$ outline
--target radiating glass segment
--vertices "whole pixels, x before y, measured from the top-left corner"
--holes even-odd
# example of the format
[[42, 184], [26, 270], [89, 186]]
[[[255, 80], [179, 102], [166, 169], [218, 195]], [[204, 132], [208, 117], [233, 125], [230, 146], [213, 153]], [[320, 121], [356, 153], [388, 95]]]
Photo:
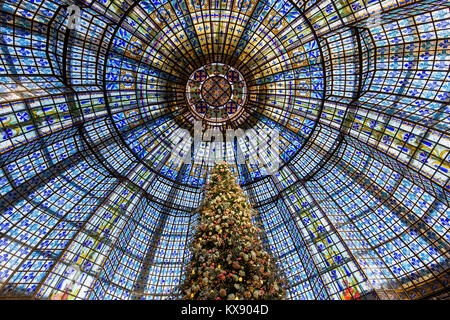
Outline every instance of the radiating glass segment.
[[[450, 5], [448, 1], [352, 0], [339, 1], [237, 0], [78, 0], [9, 0], [0, 2], [0, 296], [46, 299], [169, 299], [180, 282], [198, 217], [195, 208], [199, 207], [214, 159], [226, 160], [257, 212], [253, 220], [262, 230], [263, 244], [273, 253], [288, 281], [288, 299], [425, 299], [449, 287], [450, 171]], [[271, 152], [261, 154], [260, 133], [279, 138], [279, 157]], [[81, 14], [73, 29], [69, 28], [73, 14], [67, 6], [78, 5]], [[245, 133], [230, 140], [218, 138], [240, 129]], [[199, 120], [202, 140], [197, 141], [194, 134]]]

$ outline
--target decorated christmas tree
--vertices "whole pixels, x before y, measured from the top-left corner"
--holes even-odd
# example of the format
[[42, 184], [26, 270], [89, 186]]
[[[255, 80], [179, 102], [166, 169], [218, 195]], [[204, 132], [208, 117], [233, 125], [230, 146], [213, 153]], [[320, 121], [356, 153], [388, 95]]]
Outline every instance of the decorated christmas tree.
[[190, 246], [192, 257], [185, 270], [185, 280], [180, 286], [182, 298], [200, 300], [207, 299], [222, 300], [255, 299], [261, 300], [274, 299], [286, 299], [285, 282], [280, 276], [277, 266], [273, 258], [264, 249], [258, 235], [260, 231], [251, 221], [252, 209], [247, 201], [246, 197], [226, 163], [220, 163], [214, 167], [209, 184], [207, 185], [205, 198], [198, 210], [200, 214], [198, 229]]

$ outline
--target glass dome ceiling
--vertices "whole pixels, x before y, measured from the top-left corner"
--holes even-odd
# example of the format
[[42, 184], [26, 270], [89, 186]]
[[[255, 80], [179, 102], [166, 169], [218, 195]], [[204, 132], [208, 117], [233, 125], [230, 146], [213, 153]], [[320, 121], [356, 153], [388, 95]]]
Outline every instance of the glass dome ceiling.
[[[350, 291], [366, 299], [413, 299], [427, 297], [449, 288], [449, 180], [450, 4], [446, 1], [355, 0], [323, 1], [227, 0], [101, 1], [7, 0], [0, 3], [0, 166], [0, 297], [13, 296], [47, 299], [167, 299], [180, 280], [181, 272], [189, 253], [186, 245], [194, 233], [198, 217], [194, 210], [200, 204], [214, 157], [226, 160], [259, 213], [254, 220], [264, 231], [264, 243], [275, 256], [289, 281], [288, 294], [289, 299], [347, 299]], [[272, 155], [256, 158], [259, 145], [253, 138], [260, 132], [279, 136], [280, 161], [277, 174], [268, 174], [277, 163]], [[244, 129], [248, 135], [231, 141], [206, 140], [198, 142], [192, 137], [197, 121], [202, 121], [201, 129], [224, 135], [227, 130]], [[75, 4], [82, 14], [73, 29], [66, 27], [75, 13], [67, 8]], [[247, 156], [238, 162], [238, 149]], [[193, 162], [182, 161], [192, 153]]]

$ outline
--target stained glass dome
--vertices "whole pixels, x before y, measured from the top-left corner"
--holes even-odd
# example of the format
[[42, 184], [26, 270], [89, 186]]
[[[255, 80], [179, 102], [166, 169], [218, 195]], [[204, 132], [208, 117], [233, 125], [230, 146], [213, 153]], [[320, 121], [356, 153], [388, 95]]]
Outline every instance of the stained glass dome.
[[[182, 278], [182, 271], [190, 254], [187, 245], [195, 232], [204, 188], [216, 159], [226, 161], [258, 213], [253, 220], [263, 231], [263, 244], [275, 257], [288, 282], [288, 299], [426, 299], [449, 291], [450, 99], [450, 3], [436, 0], [303, 0], [6, 0], [0, 2], [0, 296], [45, 299], [169, 299]], [[278, 139], [279, 156], [269, 152], [260, 157], [261, 131], [271, 140]], [[246, 131], [230, 140], [220, 138], [232, 130]], [[200, 140], [194, 138], [196, 132], [211, 134]]]

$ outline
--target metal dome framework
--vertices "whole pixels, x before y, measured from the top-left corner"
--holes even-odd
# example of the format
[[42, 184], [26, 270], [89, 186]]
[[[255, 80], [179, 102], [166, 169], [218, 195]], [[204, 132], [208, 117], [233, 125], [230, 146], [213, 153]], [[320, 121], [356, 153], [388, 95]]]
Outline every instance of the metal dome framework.
[[[254, 218], [264, 231], [264, 244], [273, 252], [289, 281], [289, 299], [345, 299], [350, 288], [366, 299], [421, 299], [448, 289], [450, 164], [449, 107], [450, 81], [449, 77], [450, 5], [445, 1], [381, 1], [377, 0], [307, 1], [240, 0], [232, 1], [181, 0], [157, 1], [100, 1], [10, 0], [0, 3], [1, 90], [0, 101], [0, 295], [45, 299], [166, 299], [180, 280], [184, 261], [190, 256], [185, 246], [195, 231], [197, 215], [193, 210], [200, 204], [211, 165], [210, 154], [227, 149], [226, 143], [202, 142], [198, 147], [199, 155], [192, 164], [182, 163], [183, 156], [191, 151], [191, 143], [180, 144], [186, 129], [192, 129], [194, 119], [185, 99], [186, 84], [193, 71], [211, 63], [224, 63], [236, 68], [244, 77], [249, 92], [244, 114], [215, 128], [244, 128], [251, 134], [260, 130], [281, 132], [281, 168], [275, 176], [266, 174], [274, 161], [269, 158], [237, 164], [236, 148], [246, 149], [252, 158], [258, 147], [242, 139], [227, 147], [235, 152], [222, 153], [259, 214]], [[81, 7], [82, 17], [75, 29], [66, 28], [71, 3]]]

